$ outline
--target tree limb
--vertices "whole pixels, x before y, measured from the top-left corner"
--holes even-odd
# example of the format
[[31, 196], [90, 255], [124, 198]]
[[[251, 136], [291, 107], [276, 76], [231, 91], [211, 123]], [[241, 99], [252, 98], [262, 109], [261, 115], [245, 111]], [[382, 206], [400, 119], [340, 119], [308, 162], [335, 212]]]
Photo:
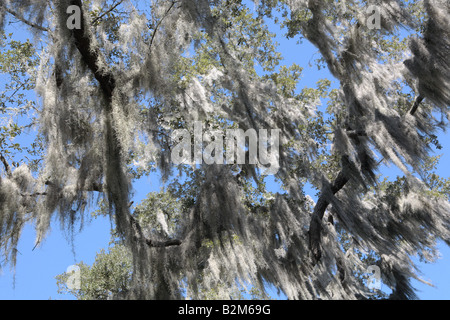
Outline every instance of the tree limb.
[[[110, 122], [106, 121], [106, 134], [108, 142], [109, 166], [111, 171], [107, 174], [107, 180], [112, 179], [112, 181], [108, 181], [110, 185], [116, 185], [115, 189], [104, 191], [112, 193], [112, 199], [119, 199], [115, 201], [116, 211], [116, 219], [120, 220], [121, 224], [125, 223], [121, 228], [130, 226], [130, 230], [118, 230], [125, 234], [126, 238], [133, 243], [144, 243], [151, 247], [167, 247], [180, 245], [181, 241], [176, 239], [165, 241], [153, 241], [145, 237], [139, 224], [129, 211], [129, 202], [125, 206], [123, 197], [127, 196], [121, 187], [117, 188], [117, 184], [123, 184], [124, 180], [120, 173], [122, 169], [120, 160], [121, 156], [120, 144], [117, 140], [114, 130]], [[112, 73], [100, 69], [98, 61], [101, 56], [100, 49], [91, 46], [91, 40], [87, 34], [85, 28], [87, 27], [84, 18], [81, 0], [72, 0], [70, 4], [78, 6], [81, 10], [81, 29], [73, 29], [73, 35], [75, 40], [75, 44], [83, 60], [94, 76], [99, 83], [106, 101], [106, 113], [111, 113], [111, 104], [113, 95], [116, 85], [116, 81]], [[174, 1], [166, 12], [164, 16], [159, 22], [152, 36], [152, 41], [161, 22], [169, 13], [176, 2]], [[103, 186], [95, 184], [92, 187], [92, 191], [103, 191]]]
[[9, 164], [2, 154], [0, 154], [0, 160], [3, 164], [4, 165], [7, 176], [10, 177], [12, 176], [12, 172]]
[[103, 190], [103, 184], [95, 183], [93, 183], [90, 188], [87, 188], [86, 191], [92, 191], [99, 192], [103, 192], [104, 188]]
[[49, 194], [45, 192], [41, 193], [37, 192], [38, 193], [29, 194], [25, 194], [21, 193], [21, 196], [24, 197], [30, 197], [45, 196]]
[[146, 244], [151, 247], [163, 247], [178, 246], [182, 244], [182, 241], [178, 239], [174, 239], [165, 241], [153, 241], [149, 239], [145, 239]]
[[[346, 173], [346, 161], [349, 161], [344, 157], [342, 157], [343, 167], [337, 177], [329, 187], [329, 190], [323, 190], [314, 208], [313, 214], [311, 219], [309, 233], [309, 243], [311, 252], [312, 252], [314, 265], [321, 259], [321, 250], [320, 245], [321, 239], [322, 223], [321, 221], [327, 208], [330, 203], [329, 198], [330, 195], [334, 195], [344, 187], [349, 180], [348, 176]], [[415, 114], [424, 98], [424, 97], [419, 94], [409, 112], [410, 116]], [[362, 135], [367, 135], [363, 132], [359, 132], [351, 130], [346, 131], [352, 139], [357, 139]]]
[[[311, 219], [309, 231], [309, 244], [313, 257], [313, 261], [315, 265], [320, 259], [322, 254], [320, 246], [321, 239], [322, 225], [322, 219], [327, 208], [330, 203], [329, 196], [334, 195], [342, 189], [347, 183], [350, 180], [347, 174], [346, 158], [342, 156], [343, 160], [343, 167], [336, 178], [331, 185], [327, 186], [323, 189], [319, 198], [315, 206]], [[325, 188], [329, 188], [328, 190]]]
[[73, 29], [73, 34], [75, 41], [75, 45], [80, 53], [84, 62], [94, 75], [94, 76], [99, 83], [107, 101], [109, 102], [111, 101], [116, 82], [112, 74], [103, 70], [101, 70], [97, 62], [100, 56], [100, 52], [98, 48], [92, 48], [91, 41], [89, 37], [86, 33], [82, 2], [81, 0], [72, 0], [71, 4], [79, 7], [81, 11], [81, 24], [82, 28], [78, 29]]
[[93, 74], [99, 85], [104, 97], [105, 103], [104, 108], [105, 114], [104, 131], [106, 143], [106, 149], [105, 154], [107, 158], [107, 162], [105, 174], [106, 182], [106, 192], [111, 200], [115, 210], [115, 218], [118, 232], [128, 241], [132, 242], [134, 236], [130, 226], [132, 217], [129, 210], [129, 189], [128, 182], [122, 161], [122, 149], [121, 144], [118, 139], [116, 130], [113, 125], [112, 104], [113, 97], [116, 86], [116, 80], [112, 72], [101, 67], [100, 61], [104, 59], [99, 48], [93, 45], [89, 33], [83, 11], [83, 5], [81, 0], [71, 0], [71, 4], [79, 7], [81, 12], [81, 28], [72, 30], [75, 46], [80, 54], [82, 60]]
[[178, 246], [182, 244], [182, 241], [178, 239], [172, 239], [165, 241], [156, 241], [146, 238], [143, 234], [142, 229], [138, 221], [131, 215], [130, 214], [131, 225], [134, 232], [133, 239], [134, 241], [144, 243], [153, 248], [161, 248], [165, 247]]
[[[103, 192], [104, 190], [103, 184], [94, 182], [95, 183], [91, 183], [93, 184], [83, 189], [83, 191], [88, 191]], [[55, 185], [53, 181], [47, 180], [44, 184], [48, 186], [53, 186]]]
[[414, 115], [422, 101], [424, 100], [424, 97], [420, 95], [416, 98], [416, 99], [414, 103], [409, 112], [410, 115]]

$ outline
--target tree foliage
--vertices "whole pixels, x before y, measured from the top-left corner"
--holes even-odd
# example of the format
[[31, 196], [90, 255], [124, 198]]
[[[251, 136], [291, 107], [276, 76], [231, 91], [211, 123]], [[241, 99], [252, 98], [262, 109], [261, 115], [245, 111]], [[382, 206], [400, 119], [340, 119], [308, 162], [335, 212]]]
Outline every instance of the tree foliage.
[[[0, 240], [4, 255], [14, 261], [14, 251], [24, 221], [34, 220], [38, 243], [44, 238], [54, 215], [70, 226], [87, 212], [91, 202], [102, 201], [132, 259], [132, 275], [122, 298], [168, 299], [185, 297], [201, 298], [203, 292], [213, 292], [218, 297], [226, 297], [249, 284], [263, 295], [271, 284], [291, 299], [361, 299], [371, 294], [359, 275], [371, 264], [379, 265], [384, 283], [392, 289], [391, 298], [404, 299], [416, 297], [409, 280], [420, 278], [411, 257], [418, 255], [431, 262], [437, 239], [449, 243], [448, 183], [438, 177], [427, 176], [433, 143], [438, 147], [437, 133], [448, 125], [448, 107], [450, 103], [449, 7], [445, 1], [398, 1], [260, 0], [251, 4], [238, 0], [174, 0], [170, 1], [98, 0], [23, 1], [8, 0], [0, 4], [0, 26], [9, 19], [17, 19], [35, 31], [35, 42], [42, 44], [34, 89], [39, 96], [38, 125], [44, 148], [43, 163], [35, 176], [25, 164], [9, 171], [7, 165], [0, 186]], [[183, 128], [191, 131], [196, 121], [201, 121], [207, 130], [234, 128], [251, 129], [281, 129], [277, 178], [281, 191], [268, 193], [259, 165], [232, 163], [221, 165], [171, 163], [172, 131]], [[320, 55], [317, 66], [328, 69], [340, 86], [332, 89], [330, 80], [320, 80], [316, 87], [297, 90], [301, 69], [298, 65], [279, 67], [280, 58], [265, 19], [273, 17], [288, 29], [288, 37], [307, 41], [316, 46]], [[154, 170], [160, 171], [172, 190], [147, 199], [143, 207], [131, 208], [132, 182]], [[387, 182], [378, 171], [385, 164], [394, 165], [405, 174], [394, 182]], [[69, 5], [81, 8], [80, 28], [68, 28]], [[369, 28], [369, 6], [374, 5], [380, 17], [379, 28]], [[315, 203], [304, 192], [307, 183], [320, 191]], [[105, 263], [97, 263], [86, 273], [95, 275], [95, 267]], [[410, 35], [400, 41], [405, 29]], [[115, 293], [108, 284], [105, 290]]]

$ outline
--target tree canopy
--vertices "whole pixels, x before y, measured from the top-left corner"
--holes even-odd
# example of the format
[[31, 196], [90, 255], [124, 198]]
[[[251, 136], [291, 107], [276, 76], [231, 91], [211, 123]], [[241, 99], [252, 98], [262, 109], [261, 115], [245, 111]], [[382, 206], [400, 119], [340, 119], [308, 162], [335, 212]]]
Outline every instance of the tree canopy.
[[[433, 146], [439, 148], [438, 133], [448, 127], [450, 96], [450, 9], [447, 1], [353, 0], [264, 0], [256, 1], [226, 0], [58, 0], [5, 0], [0, 5], [0, 32], [13, 20], [24, 24], [34, 33], [34, 47], [29, 43], [2, 40], [1, 71], [11, 75], [12, 84], [1, 97], [1, 112], [33, 110], [30, 126], [37, 129], [36, 140], [27, 150], [31, 157], [14, 161], [7, 153], [22, 147], [9, 143], [22, 129], [14, 120], [2, 127], [0, 198], [0, 251], [6, 262], [15, 263], [18, 239], [25, 223], [34, 223], [37, 233], [36, 246], [44, 239], [55, 215], [70, 229], [97, 205], [113, 220], [118, 247], [89, 270], [94, 275], [118, 256], [126, 270], [110, 268], [116, 281], [104, 285], [114, 298], [153, 299], [205, 298], [205, 293], [227, 298], [250, 284], [257, 296], [265, 297], [267, 286], [274, 286], [290, 299], [364, 299], [374, 294], [360, 276], [371, 265], [379, 267], [382, 282], [391, 288], [390, 299], [410, 299], [416, 297], [410, 281], [419, 278], [413, 255], [432, 262], [436, 255], [436, 240], [450, 244], [449, 182], [430, 172], [436, 163]], [[269, 19], [286, 27], [287, 37], [297, 39], [299, 51], [305, 41], [315, 45], [320, 55], [315, 64], [329, 71], [332, 79], [321, 79], [315, 88], [299, 88], [300, 65], [280, 66], [281, 57], [268, 26]], [[223, 137], [237, 129], [247, 132], [279, 131], [279, 138], [258, 144], [259, 158], [253, 158], [251, 138], [243, 146], [247, 161], [221, 156]], [[167, 187], [162, 193], [152, 194], [140, 205], [132, 207], [133, 182], [155, 171], [160, 172]], [[194, 144], [194, 157], [178, 163], [177, 147]], [[386, 165], [394, 165], [404, 174], [395, 180], [386, 180], [381, 169]], [[273, 173], [281, 188], [278, 192], [267, 191], [267, 172]], [[17, 93], [33, 88], [38, 98], [31, 103]], [[85, 297], [106, 298], [104, 293], [85, 290]], [[319, 191], [314, 200], [305, 191], [308, 184]], [[181, 131], [188, 136], [181, 146], [176, 138]]]

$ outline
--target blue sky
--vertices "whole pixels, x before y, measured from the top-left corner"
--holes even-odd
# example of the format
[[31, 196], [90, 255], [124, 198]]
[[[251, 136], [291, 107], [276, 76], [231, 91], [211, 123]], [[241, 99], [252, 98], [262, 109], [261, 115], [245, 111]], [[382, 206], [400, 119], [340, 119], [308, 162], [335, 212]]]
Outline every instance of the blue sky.
[[[6, 268], [0, 271], [0, 299], [72, 299], [67, 295], [58, 295], [55, 276], [64, 272], [69, 266], [82, 261], [88, 264], [92, 264], [97, 252], [108, 247], [110, 239], [110, 218], [98, 217], [90, 221], [86, 221], [83, 230], [74, 236], [73, 245], [59, 225], [59, 221], [54, 221], [49, 235], [40, 247], [33, 250], [35, 238], [35, 234], [32, 226], [27, 226], [24, 230], [18, 248], [17, 265], [15, 271], [15, 283], [13, 279], [13, 271]], [[317, 71], [315, 66], [310, 67], [309, 63], [318, 57], [315, 48], [306, 42], [300, 45], [296, 45], [296, 39], [288, 40], [281, 36], [284, 34], [274, 27], [273, 31], [277, 31], [280, 36], [276, 38], [280, 45], [279, 49], [285, 58], [284, 64], [289, 65], [295, 62], [304, 68], [303, 76], [299, 87], [312, 86], [321, 78], [331, 78], [326, 70]], [[440, 244], [442, 258], [436, 264], [418, 264], [423, 272], [423, 278], [433, 283], [436, 287], [430, 287], [414, 281], [415, 287], [419, 290], [418, 294], [420, 299], [450, 299], [450, 250], [446, 245]], [[450, 136], [442, 133], [439, 138], [444, 148], [438, 152], [443, 155], [438, 167], [437, 173], [443, 177], [448, 177], [450, 173], [449, 162], [450, 164]], [[150, 179], [146, 179], [135, 186], [136, 195], [135, 204], [149, 192], [160, 190], [159, 177], [155, 175]], [[25, 32], [21, 32], [17, 35], [22, 39], [28, 36]]]

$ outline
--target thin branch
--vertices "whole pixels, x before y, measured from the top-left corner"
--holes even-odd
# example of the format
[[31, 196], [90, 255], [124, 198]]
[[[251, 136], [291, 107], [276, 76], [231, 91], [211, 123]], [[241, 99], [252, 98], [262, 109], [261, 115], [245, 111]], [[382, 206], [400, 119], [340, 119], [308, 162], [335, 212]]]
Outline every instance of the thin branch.
[[151, 47], [153, 43], [154, 39], [156, 35], [156, 33], [163, 21], [168, 15], [169, 13], [172, 9], [176, 3], [178, 1], [173, 1], [168, 9], [165, 13], [163, 17], [158, 21], [152, 34], [152, 37], [151, 37], [149, 46]]
[[9, 97], [4, 100], [8, 101], [12, 101], [11, 100], [18, 91], [25, 86], [25, 82], [23, 83], [19, 86], [15, 88], [15, 90]]
[[99, 16], [95, 18], [92, 22], [92, 24], [94, 24], [98, 21], [102, 19], [103, 17], [111, 12], [121, 4], [123, 3], [123, 0], [120, 0], [119, 2], [114, 5], [108, 10]]
[[13, 16], [17, 19], [26, 24], [29, 26], [30, 26], [41, 31], [48, 32], [49, 30], [49, 29], [36, 24], [26, 19], [22, 16], [14, 11], [8, 8], [1, 3], [0, 2], [0, 7], [1, 7], [7, 12]]
[[32, 247], [32, 251], [34, 251], [40, 243], [40, 239], [38, 239], [38, 242], [37, 240], [33, 248]]

